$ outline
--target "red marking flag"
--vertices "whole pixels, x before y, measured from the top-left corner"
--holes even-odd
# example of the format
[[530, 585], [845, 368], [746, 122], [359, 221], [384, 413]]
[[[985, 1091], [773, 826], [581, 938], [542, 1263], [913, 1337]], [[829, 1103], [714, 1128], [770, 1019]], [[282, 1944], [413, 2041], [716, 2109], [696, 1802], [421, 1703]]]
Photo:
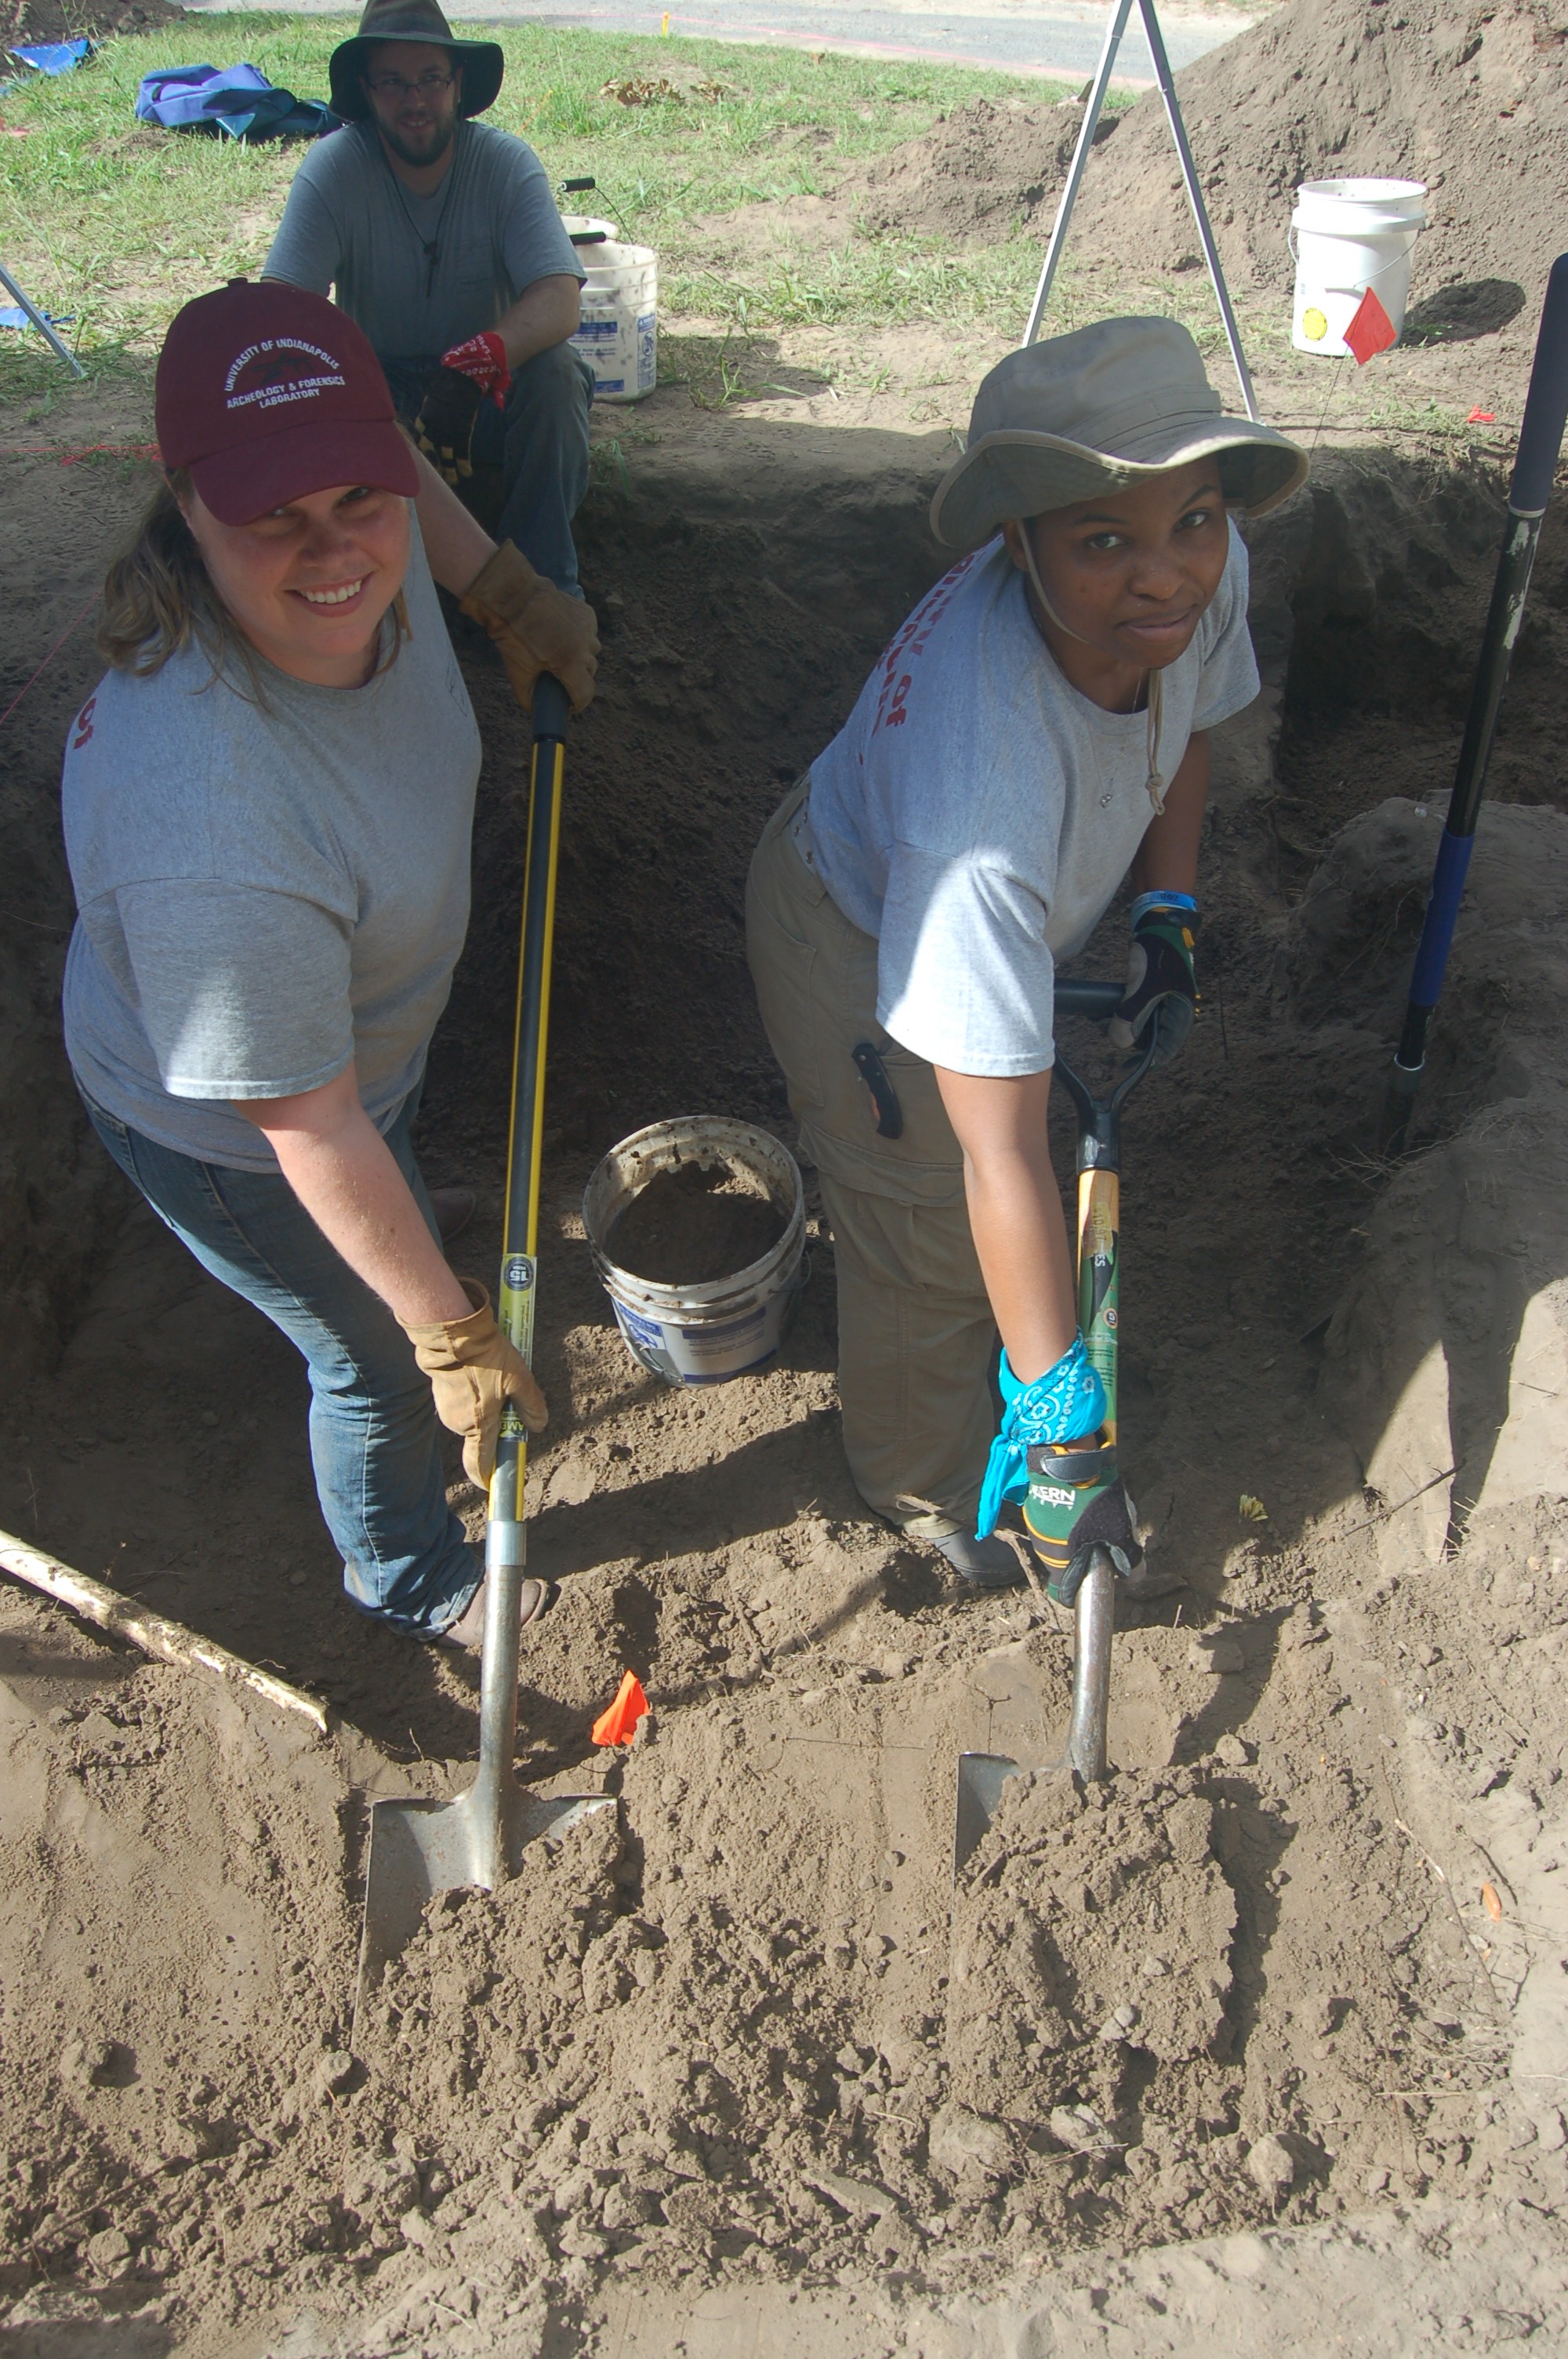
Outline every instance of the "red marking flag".
[[1365, 366], [1373, 356], [1395, 344], [1398, 340], [1397, 332], [1384, 307], [1373, 290], [1368, 287], [1344, 332], [1344, 341], [1360, 366]]

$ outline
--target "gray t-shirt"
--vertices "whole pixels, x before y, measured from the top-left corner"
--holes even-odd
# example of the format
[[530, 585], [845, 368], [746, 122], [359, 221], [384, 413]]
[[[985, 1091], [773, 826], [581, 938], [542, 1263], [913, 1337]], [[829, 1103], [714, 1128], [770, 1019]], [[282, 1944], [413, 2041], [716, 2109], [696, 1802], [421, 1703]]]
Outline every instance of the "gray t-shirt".
[[453, 345], [491, 328], [530, 285], [549, 275], [586, 276], [557, 212], [545, 168], [525, 142], [489, 125], [464, 120], [458, 126], [453, 160], [439, 188], [429, 198], [416, 197], [395, 178], [372, 124], [351, 125], [308, 147], [295, 178], [263, 274], [326, 296], [335, 286], [337, 302], [362, 329], [383, 363], [431, 361]]
[[[1054, 966], [1083, 947], [1110, 901], [1155, 813], [1148, 789], [1148, 715], [1108, 713], [1070, 686], [1040, 636], [1027, 605], [1024, 584], [1000, 538], [958, 563], [915, 609], [879, 660], [843, 730], [812, 766], [808, 810], [811, 858], [838, 907], [879, 944], [878, 1022], [905, 1049], [951, 1071], [982, 1076], [1026, 1075], [1053, 1064]], [[1158, 767], [1168, 785], [1194, 729], [1207, 729], [1252, 701], [1260, 683], [1247, 624], [1248, 571], [1246, 549], [1232, 524], [1227, 571], [1186, 653], [1164, 670]]]
[[270, 1146], [230, 1101], [287, 1096], [325, 1084], [353, 1061], [364, 1110], [384, 1133], [418, 1081], [467, 929], [471, 826], [481, 746], [416, 526], [405, 597], [412, 630], [389, 667], [356, 690], [301, 683], [258, 658], [254, 688], [241, 667], [218, 679], [201, 649], [189, 647], [149, 679], [111, 670], [76, 717], [65, 757], [62, 818], [79, 916], [69, 951], [63, 995], [68, 1055], [89, 1097], [157, 1143], [206, 1162], [259, 1171], [277, 1169]]

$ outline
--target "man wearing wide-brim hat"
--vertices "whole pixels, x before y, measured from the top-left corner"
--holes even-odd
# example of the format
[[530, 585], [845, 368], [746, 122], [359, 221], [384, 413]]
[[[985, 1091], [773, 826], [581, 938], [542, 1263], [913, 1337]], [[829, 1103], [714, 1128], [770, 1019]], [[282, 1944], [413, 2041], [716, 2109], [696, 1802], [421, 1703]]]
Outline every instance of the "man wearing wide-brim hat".
[[568, 341], [579, 326], [582, 270], [557, 212], [545, 168], [524, 140], [476, 120], [498, 96], [505, 63], [498, 43], [456, 39], [435, 0], [368, 0], [357, 34], [331, 54], [330, 99], [346, 127], [308, 149], [297, 174], [264, 273], [335, 299], [363, 331], [385, 370], [395, 403], [433, 462], [461, 491], [476, 464], [500, 468], [505, 487], [497, 534], [561, 590], [577, 591], [577, 562], [570, 523], [586, 490], [591, 369]]

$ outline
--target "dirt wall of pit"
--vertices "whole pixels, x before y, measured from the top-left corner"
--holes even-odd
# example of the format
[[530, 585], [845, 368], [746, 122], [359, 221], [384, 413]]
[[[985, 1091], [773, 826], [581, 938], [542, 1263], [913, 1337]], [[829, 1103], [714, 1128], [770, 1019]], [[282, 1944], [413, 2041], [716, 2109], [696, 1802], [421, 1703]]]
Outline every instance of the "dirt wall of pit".
[[13, 706], [0, 728], [0, 1353], [14, 1382], [36, 1366], [52, 1364], [81, 1307], [88, 1277], [123, 1201], [81, 1112], [59, 1040], [59, 989], [73, 909], [59, 824], [59, 774], [69, 725], [102, 668], [92, 649], [92, 606], [109, 553], [148, 493], [145, 471], [118, 462], [62, 465], [53, 457], [8, 462], [0, 481], [0, 545], [5, 550], [5, 653], [0, 664], [0, 710]]
[[[640, 1123], [684, 1104], [786, 1118], [744, 970], [741, 897], [749, 854], [771, 806], [846, 715], [878, 649], [945, 562], [925, 521], [929, 494], [949, 453], [943, 439], [783, 426], [699, 415], [666, 439], [619, 440], [583, 514], [584, 574], [605, 628], [602, 690], [571, 744], [547, 1119], [557, 1145], [600, 1149]], [[1257, 706], [1219, 733], [1214, 838], [1255, 866], [1263, 896], [1297, 894], [1336, 829], [1390, 793], [1442, 793], [1462, 714], [1497, 539], [1501, 483], [1496, 467], [1354, 451], [1320, 454], [1305, 495], [1253, 528], [1253, 626], [1265, 688]], [[57, 823], [59, 765], [68, 723], [98, 672], [87, 617], [6, 723], [0, 840], [10, 919], [0, 939], [0, 1334], [13, 1367], [53, 1364], [125, 1198], [84, 1125], [59, 1044], [58, 986], [72, 910]], [[436, 1176], [458, 1176], [503, 1120], [527, 756], [525, 730], [479, 633], [454, 622], [486, 742], [470, 937], [432, 1060], [423, 1132]], [[1, 513], [30, 628], [10, 668], [22, 686], [35, 637], [48, 646], [89, 603], [107, 551], [128, 527], [148, 487], [145, 470], [38, 462], [9, 469]], [[1550, 525], [1494, 766], [1493, 793], [1503, 799], [1553, 800], [1568, 740], [1563, 658], [1568, 568], [1555, 525]]]

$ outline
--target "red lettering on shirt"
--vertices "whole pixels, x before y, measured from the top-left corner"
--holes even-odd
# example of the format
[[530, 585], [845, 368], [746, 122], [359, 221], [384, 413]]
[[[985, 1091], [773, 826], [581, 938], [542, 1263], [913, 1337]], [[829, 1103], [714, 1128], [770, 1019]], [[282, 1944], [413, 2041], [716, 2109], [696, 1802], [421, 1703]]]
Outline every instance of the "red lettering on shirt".
[[77, 717], [74, 726], [77, 733], [72, 739], [72, 750], [80, 750], [93, 735], [92, 717], [96, 701], [95, 697], [90, 698]]
[[879, 660], [881, 683], [871, 734], [882, 726], [899, 726], [909, 718], [904, 707], [914, 675], [900, 666], [918, 659], [979, 552], [971, 552], [952, 568], [908, 618]]

